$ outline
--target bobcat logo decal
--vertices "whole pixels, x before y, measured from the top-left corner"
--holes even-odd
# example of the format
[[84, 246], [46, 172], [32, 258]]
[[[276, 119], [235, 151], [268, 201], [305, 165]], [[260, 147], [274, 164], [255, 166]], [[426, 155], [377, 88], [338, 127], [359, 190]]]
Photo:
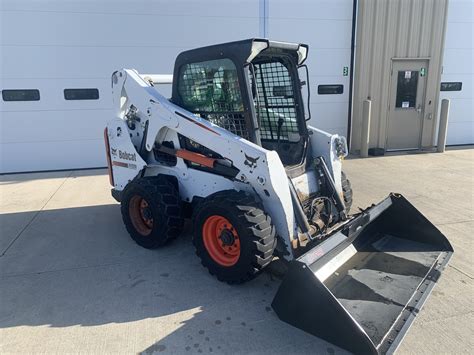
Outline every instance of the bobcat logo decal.
[[248, 166], [249, 167], [251, 171], [250, 172], [257, 167], [257, 162], [260, 157], [256, 157], [256, 158], [251, 157], [244, 153], [246, 159], [244, 163], [244, 165]]

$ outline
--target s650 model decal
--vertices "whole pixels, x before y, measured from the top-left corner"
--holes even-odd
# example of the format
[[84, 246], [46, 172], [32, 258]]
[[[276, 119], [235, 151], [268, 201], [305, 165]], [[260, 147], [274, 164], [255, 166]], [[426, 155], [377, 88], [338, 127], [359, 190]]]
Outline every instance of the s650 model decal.
[[136, 170], [137, 168], [138, 167], [134, 164], [122, 162], [116, 161], [112, 161], [112, 165], [115, 166], [127, 168]]
[[[111, 148], [111, 154], [114, 159], [118, 158], [123, 160], [136, 161], [136, 153], [128, 153], [128, 152], [117, 149]], [[115, 166], [127, 168], [136, 170], [138, 165], [129, 163], [114, 160], [111, 165]]]

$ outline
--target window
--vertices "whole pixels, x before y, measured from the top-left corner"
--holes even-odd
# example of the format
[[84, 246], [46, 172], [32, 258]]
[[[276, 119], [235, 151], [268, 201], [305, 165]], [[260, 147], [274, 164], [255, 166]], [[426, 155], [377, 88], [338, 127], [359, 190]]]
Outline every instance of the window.
[[235, 134], [247, 139], [249, 139], [249, 133], [246, 126], [244, 111], [237, 71], [234, 63], [229, 58], [186, 64], [181, 68], [178, 80], [178, 92], [182, 101], [183, 107], [209, 121], [230, 131]]
[[95, 100], [99, 99], [99, 93], [98, 89], [94, 88], [81, 88], [79, 89], [64, 89], [64, 96], [65, 100]]
[[329, 85], [318, 85], [318, 94], [321, 95], [341, 94], [343, 94], [343, 85], [336, 84], [333, 84]]
[[39, 90], [35, 89], [12, 89], [10, 90], [2, 90], [2, 97], [4, 101], [39, 101], [40, 99], [40, 95]]
[[398, 71], [397, 91], [395, 108], [415, 108], [416, 106], [417, 87], [418, 81], [418, 71], [407, 71]]
[[289, 71], [283, 63], [275, 61], [269, 62], [256, 63], [253, 65], [258, 95], [258, 101], [254, 99], [255, 106], [259, 106], [260, 129], [261, 140], [271, 140], [276, 141], [280, 139], [291, 142], [298, 142], [300, 139], [295, 98], [294, 92], [293, 81]]
[[443, 82], [442, 81], [440, 90], [443, 91], [461, 91], [462, 89], [462, 82]]

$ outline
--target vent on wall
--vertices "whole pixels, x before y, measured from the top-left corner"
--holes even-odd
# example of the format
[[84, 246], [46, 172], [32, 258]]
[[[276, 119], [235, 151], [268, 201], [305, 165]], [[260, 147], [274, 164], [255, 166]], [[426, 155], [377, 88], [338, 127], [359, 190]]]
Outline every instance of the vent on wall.
[[39, 101], [40, 99], [40, 94], [39, 90], [35, 89], [10, 89], [8, 90], [2, 90], [2, 99], [5, 101]]
[[339, 94], [343, 94], [343, 85], [335, 84], [332, 84], [328, 85], [318, 85], [318, 95], [326, 95]]
[[80, 88], [78, 89], [64, 89], [64, 96], [65, 100], [95, 100], [99, 99], [99, 93], [98, 89], [94, 88]]
[[462, 89], [462, 82], [442, 82], [441, 84], [440, 91], [461, 91]]

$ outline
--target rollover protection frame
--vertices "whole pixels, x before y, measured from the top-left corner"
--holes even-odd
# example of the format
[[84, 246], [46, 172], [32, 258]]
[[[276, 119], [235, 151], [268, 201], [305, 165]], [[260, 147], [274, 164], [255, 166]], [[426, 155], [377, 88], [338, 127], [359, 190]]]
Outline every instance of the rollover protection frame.
[[273, 308], [281, 320], [356, 354], [377, 354], [394, 353], [425, 302], [453, 253], [453, 248], [444, 235], [412, 205], [401, 195], [392, 193], [387, 198], [356, 216], [324, 241], [290, 263], [288, 271], [272, 303]]

